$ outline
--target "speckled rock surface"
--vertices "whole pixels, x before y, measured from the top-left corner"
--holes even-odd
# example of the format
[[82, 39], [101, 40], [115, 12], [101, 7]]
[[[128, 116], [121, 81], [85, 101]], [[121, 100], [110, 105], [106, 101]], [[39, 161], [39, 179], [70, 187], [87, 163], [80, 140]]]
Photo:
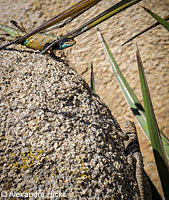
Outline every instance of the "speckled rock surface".
[[27, 193], [37, 193], [49, 200], [49, 195], [57, 195], [66, 199], [137, 199], [138, 191], [132, 167], [127, 164], [124, 150], [123, 141], [119, 135], [121, 130], [119, 125], [111, 114], [110, 110], [103, 104], [98, 96], [92, 94], [88, 86], [72, 68], [64, 64], [63, 60], [59, 60], [52, 58], [48, 55], [40, 55], [36, 53], [26, 52], [26, 49], [14, 46], [19, 50], [7, 51], [0, 51], [0, 84], [1, 88], [0, 93], [0, 133], [1, 159], [0, 170], [1, 174], [0, 179], [0, 191], [4, 195], [10, 195], [12, 191], [17, 193], [20, 192], [24, 195]]
[[[140, 7], [143, 5], [151, 9], [162, 17], [168, 15], [169, 11], [169, 0], [143, 0], [143, 1], [99, 25], [100, 29], [109, 45], [112, 52], [116, 60], [129, 83], [141, 101], [142, 99], [135, 55], [135, 41], [138, 44], [145, 69], [155, 112], [159, 126], [168, 137], [169, 135], [169, 128], [168, 124], [169, 114], [169, 78], [168, 80], [169, 69], [168, 65], [169, 61], [169, 45], [168, 32], [160, 26], [157, 27], [119, 49], [120, 45], [132, 36], [153, 23], [155, 21]], [[126, 115], [133, 121], [134, 119], [132, 114], [125, 101], [123, 96], [113, 75], [109, 63], [105, 57], [95, 29], [93, 29], [83, 35], [76, 38], [77, 44], [71, 48], [64, 51], [68, 58], [70, 63], [85, 80], [89, 83], [90, 71], [90, 62], [93, 61], [95, 77], [96, 85], [96, 91], [102, 100], [110, 109], [112, 113], [117, 119], [120, 124], [122, 124]], [[50, 18], [67, 8], [77, 1], [73, 0], [68, 0], [64, 1], [56, 0], [47, 0], [43, 1], [35, 0], [1, 0], [0, 13], [0, 23], [10, 25], [9, 19], [13, 19], [23, 23], [28, 30], [39, 25], [45, 20]], [[153, 158], [151, 145], [137, 125], [139, 135], [138, 135], [144, 160], [145, 169], [149, 176], [156, 186], [159, 192], [162, 194], [159, 178]], [[57, 35], [64, 34], [78, 26], [87, 20], [118, 2], [118, 0], [103, 0], [94, 8], [92, 8], [74, 21], [69, 25], [53, 32]]]

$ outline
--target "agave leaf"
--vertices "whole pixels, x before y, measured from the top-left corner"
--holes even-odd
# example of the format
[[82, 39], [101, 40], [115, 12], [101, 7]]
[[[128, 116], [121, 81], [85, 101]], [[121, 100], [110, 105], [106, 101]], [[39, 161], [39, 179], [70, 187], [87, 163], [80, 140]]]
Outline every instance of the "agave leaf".
[[[137, 121], [140, 127], [147, 138], [150, 139], [149, 131], [148, 129], [145, 112], [143, 107], [134, 92], [129, 85], [124, 77], [117, 64], [112, 54], [111, 53], [107, 44], [100, 32], [98, 28], [97, 30], [98, 30], [99, 39], [101, 40], [103, 48], [108, 59], [110, 63], [116, 79], [121, 89], [124, 96], [134, 115], [137, 119]], [[162, 139], [168, 158], [169, 158], [169, 144], [168, 139], [165, 135]]]
[[101, 40], [103, 48], [104, 48], [105, 52], [106, 55], [110, 63], [115, 76], [118, 83], [122, 91], [125, 98], [131, 109], [133, 113], [136, 117], [138, 121], [140, 126], [144, 133], [145, 133], [146, 137], [150, 138], [147, 125], [144, 109], [141, 104], [137, 97], [127, 82], [119, 68], [112, 54], [111, 53], [107, 44], [100, 32], [98, 28], [97, 30], [98, 30], [99, 39]]
[[[140, 109], [140, 106], [137, 105], [142, 105], [137, 103], [140, 101], [135, 102], [134, 99], [138, 99], [137, 98], [132, 90], [126, 81], [121, 72], [113, 56], [110, 51], [108, 46], [100, 32], [98, 28], [97, 30], [98, 30], [99, 39], [101, 40], [103, 48], [107, 57], [108, 58], [117, 81], [122, 91], [124, 96], [128, 103], [130, 107], [137, 119], [139, 124], [142, 128], [142, 130], [145, 130], [148, 137], [149, 137], [149, 134], [147, 124], [145, 117], [144, 109]], [[150, 184], [152, 189], [153, 189], [153, 199], [161, 199], [159, 196], [158, 192], [154, 186], [150, 179], [149, 180]], [[144, 126], [142, 125], [144, 124]], [[143, 124], [142, 123], [143, 121]]]
[[155, 13], [148, 9], [149, 8], [143, 7], [146, 12], [147, 12], [154, 18], [165, 28], [169, 31], [169, 23]]
[[147, 82], [145, 75], [141, 58], [139, 52], [138, 47], [136, 53], [136, 54], [138, 65], [141, 86], [143, 98], [145, 109], [146, 117], [152, 146], [155, 159], [157, 167], [162, 185], [163, 190], [165, 198], [168, 199], [169, 199], [169, 195], [168, 184], [169, 176], [168, 161], [165, 152], [162, 142], [161, 138], [160, 133], [154, 112], [153, 106], [151, 100]]
[[90, 83], [91, 89], [93, 93], [96, 93], [95, 88], [95, 82], [93, 68], [93, 64], [91, 61], [91, 70]]

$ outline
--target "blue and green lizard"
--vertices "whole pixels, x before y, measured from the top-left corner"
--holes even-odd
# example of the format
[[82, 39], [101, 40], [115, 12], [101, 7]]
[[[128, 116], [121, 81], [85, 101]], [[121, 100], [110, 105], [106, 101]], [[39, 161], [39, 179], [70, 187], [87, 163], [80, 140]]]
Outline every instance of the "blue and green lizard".
[[[38, 33], [36, 34], [31, 36], [27, 38], [23, 41], [19, 44], [21, 44], [29, 48], [37, 50], [43, 50], [49, 45], [53, 42], [59, 38], [56, 36], [51, 35], [47, 34]], [[14, 25], [20, 30], [17, 30], [8, 26], [0, 24], [0, 29], [8, 34], [8, 37], [5, 38], [6, 40], [11, 41], [14, 39], [16, 39], [24, 35], [25, 35], [25, 31], [17, 25], [16, 25], [17, 23]], [[48, 50], [52, 51], [57, 50], [62, 50], [69, 47], [73, 46], [76, 42], [73, 38], [69, 37], [67, 37], [57, 43]]]

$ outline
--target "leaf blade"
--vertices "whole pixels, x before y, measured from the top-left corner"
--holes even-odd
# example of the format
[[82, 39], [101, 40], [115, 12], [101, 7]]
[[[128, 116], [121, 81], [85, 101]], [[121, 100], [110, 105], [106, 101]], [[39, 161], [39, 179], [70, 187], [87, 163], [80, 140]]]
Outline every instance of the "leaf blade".
[[[143, 107], [134, 92], [129, 85], [124, 77], [113, 56], [106, 42], [100, 32], [98, 28], [97, 31], [99, 38], [101, 42], [106, 55], [111, 65], [113, 71], [115, 75], [117, 81], [122, 91], [123, 95], [131, 109], [133, 113], [137, 120], [138, 124], [147, 138], [150, 139], [149, 131], [148, 129], [146, 117], [144, 108]], [[169, 143], [168, 138], [167, 138], [161, 130], [162, 136], [162, 141], [164, 145], [165, 150], [167, 154], [167, 158], [169, 159]]]
[[155, 19], [158, 21], [156, 22], [158, 22], [165, 28], [169, 31], [169, 23], [162, 18], [160, 16], [153, 12], [149, 9], [145, 7], [142, 8]]
[[160, 178], [162, 185], [163, 191], [166, 198], [167, 199], [169, 199], [169, 192], [167, 187], [167, 183], [169, 179], [169, 175], [168, 162], [165, 152], [160, 134], [160, 130], [159, 130], [158, 126], [154, 112], [153, 106], [152, 104], [150, 95], [147, 82], [145, 75], [141, 58], [138, 48], [137, 49], [136, 54], [138, 65], [140, 80], [142, 90], [142, 94], [144, 103], [145, 110], [147, 122], [150, 135], [151, 142], [155, 159]]

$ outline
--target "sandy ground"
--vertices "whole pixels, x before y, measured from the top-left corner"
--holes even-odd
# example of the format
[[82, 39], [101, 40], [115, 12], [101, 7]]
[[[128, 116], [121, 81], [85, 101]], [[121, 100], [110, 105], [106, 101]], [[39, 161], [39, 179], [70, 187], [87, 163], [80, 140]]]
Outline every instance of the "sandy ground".
[[[112, 52], [123, 73], [139, 98], [142, 101], [140, 89], [139, 80], [135, 55], [135, 43], [137, 43], [139, 47], [145, 69], [156, 116], [160, 127], [168, 137], [169, 135], [169, 128], [168, 124], [169, 114], [169, 78], [168, 80], [169, 69], [168, 65], [169, 61], [168, 52], [169, 54], [169, 37], [167, 32], [163, 27], [159, 26], [136, 39], [125, 46], [120, 48], [120, 45], [133, 35], [154, 22], [154, 20], [146, 13], [142, 10], [141, 5], [144, 5], [151, 9], [163, 17], [167, 15], [169, 11], [169, 1], [165, 1], [153, 0], [152, 2], [144, 1], [108, 20], [99, 26], [100, 29], [109, 45]], [[136, 122], [116, 82], [108, 62], [105, 57], [104, 53], [96, 33], [96, 29], [93, 29], [76, 39], [77, 43], [74, 47], [64, 51], [71, 65], [77, 70], [79, 74], [83, 73], [82, 77], [89, 83], [90, 71], [90, 63], [93, 62], [94, 68], [97, 93], [110, 109], [120, 124], [128, 117]], [[39, 25], [45, 20], [50, 18], [74, 3], [74, 0], [60, 1], [59, 0], [45, 1], [32, 0], [28, 1], [14, 0], [1, 0], [0, 23], [10, 25], [9, 20], [13, 19], [19, 22], [23, 22], [26, 28], [30, 29]], [[148, 141], [138, 127], [139, 138], [144, 159], [145, 169], [161, 193], [161, 191], [158, 176], [154, 163], [150, 145]], [[53, 31], [58, 35], [66, 33], [97, 14], [119, 1], [107, 0], [100, 3], [94, 8], [87, 12], [67, 26], [58, 31]]]

